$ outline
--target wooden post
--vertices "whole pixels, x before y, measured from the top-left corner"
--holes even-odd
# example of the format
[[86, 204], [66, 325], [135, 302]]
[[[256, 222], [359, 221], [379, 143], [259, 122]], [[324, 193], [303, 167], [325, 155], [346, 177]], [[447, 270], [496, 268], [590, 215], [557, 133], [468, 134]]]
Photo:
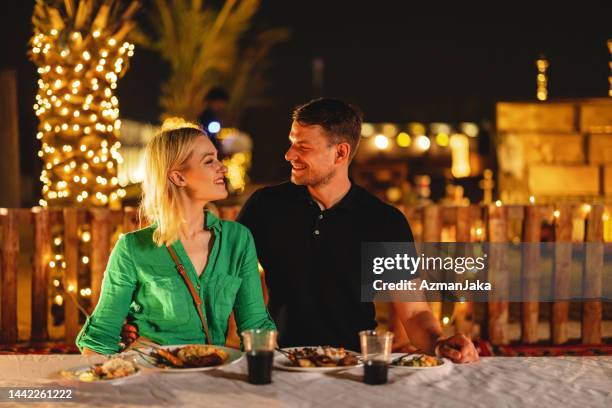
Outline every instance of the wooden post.
[[1, 322], [0, 343], [15, 343], [18, 339], [17, 316], [17, 280], [18, 264], [19, 242], [19, 226], [17, 216], [17, 210], [13, 209], [1, 209], [0, 217], [2, 225], [2, 258], [1, 262], [2, 266], [1, 292], [2, 294], [0, 298], [2, 302], [1, 313]]
[[541, 227], [542, 217], [541, 208], [536, 206], [526, 206], [523, 226], [523, 241], [525, 244], [522, 253], [522, 291], [523, 301], [521, 304], [521, 321], [522, 343], [536, 343], [538, 340], [538, 326], [539, 304], [538, 298], [539, 292], [539, 274]]
[[79, 329], [79, 310], [76, 301], [78, 301], [78, 252], [79, 248], [78, 225], [78, 213], [76, 208], [66, 208], [63, 210], [64, 218], [64, 243], [65, 253], [64, 255], [66, 264], [64, 284], [65, 296], [64, 304], [65, 316], [65, 339], [67, 343], [72, 344], [76, 339]]
[[0, 179], [0, 207], [19, 208], [21, 205], [21, 190], [19, 140], [17, 96], [17, 78], [16, 71], [12, 70], [0, 71], [0, 151], [2, 151], [2, 160], [0, 160], [0, 174], [4, 175]]
[[111, 236], [110, 225], [110, 211], [105, 208], [96, 208], [89, 210], [92, 216], [91, 223], [91, 266], [90, 270], [91, 274], [91, 288], [92, 292], [91, 299], [91, 309], [95, 308], [99, 298], [100, 294], [103, 276], [110, 253], [110, 240]]
[[[454, 303], [454, 310], [453, 314], [454, 318], [454, 322], [457, 333], [463, 334], [469, 337], [471, 337], [473, 333], [473, 303], [468, 301], [463, 301]], [[471, 242], [471, 211], [470, 207], [456, 207], [456, 220], [455, 224], [456, 228], [456, 243], [467, 243]], [[466, 253], [465, 256], [472, 256]], [[463, 275], [457, 275], [458, 278]]]
[[49, 284], [48, 269], [48, 265], [51, 259], [51, 236], [49, 210], [36, 207], [31, 211], [34, 213], [34, 244], [33, 265], [32, 288], [32, 326], [31, 337], [32, 341], [37, 342], [48, 340], [48, 333], [47, 329], [49, 309], [48, 298]]
[[[441, 214], [440, 207], [436, 205], [428, 205], [423, 208], [423, 242], [428, 243], [435, 243], [441, 241]], [[429, 302], [433, 315], [437, 320], [441, 320], [442, 308], [442, 302], [438, 301]]]
[[[488, 279], [492, 286], [492, 295], [500, 299], [508, 296], [508, 279], [505, 262], [506, 250], [500, 245], [495, 244], [507, 243], [507, 208], [502, 206], [488, 205], [487, 210], [488, 227], [487, 225], [488, 238], [490, 245], [488, 261]], [[508, 335], [508, 300], [492, 300], [488, 302], [488, 309], [487, 330], [489, 339], [492, 344], [499, 345], [507, 344], [509, 340]]]
[[582, 344], [600, 344], [602, 335], [601, 331], [602, 315], [602, 306], [601, 302], [604, 248], [603, 241], [603, 222], [602, 218], [604, 209], [602, 205], [593, 205], [588, 215], [586, 225], [586, 243], [585, 261], [583, 273], [583, 295], [584, 299], [582, 311]]
[[553, 344], [557, 345], [566, 343], [568, 339], [569, 298], [570, 292], [571, 262], [572, 260], [572, 230], [573, 224], [572, 209], [571, 205], [559, 205], [556, 209], [558, 216], [555, 217], [554, 224], [555, 243], [554, 258], [553, 281], [554, 302], [552, 303], [551, 322], [551, 335]]
[[423, 241], [422, 226], [422, 208], [410, 207], [404, 208], [404, 213], [412, 231], [415, 242]]

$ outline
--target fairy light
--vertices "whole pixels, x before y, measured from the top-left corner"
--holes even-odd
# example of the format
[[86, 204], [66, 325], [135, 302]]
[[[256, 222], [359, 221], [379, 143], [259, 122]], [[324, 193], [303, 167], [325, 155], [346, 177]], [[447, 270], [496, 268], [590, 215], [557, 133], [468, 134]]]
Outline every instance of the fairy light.
[[536, 62], [537, 72], [537, 91], [536, 96], [539, 101], [546, 101], [548, 98], [548, 81], [547, 72], [549, 65], [549, 61], [542, 56]]
[[[43, 160], [44, 173], [40, 178], [43, 184], [41, 206], [67, 206], [74, 204], [89, 206], [107, 206], [110, 198], [114, 205], [119, 203], [119, 185], [108, 181], [116, 177], [118, 164], [122, 160], [118, 150], [102, 153], [98, 150], [103, 140], [109, 146], [114, 146], [118, 140], [120, 126], [118, 100], [115, 95], [118, 79], [124, 75], [129, 66], [129, 57], [133, 55], [134, 45], [124, 40], [133, 23], [131, 11], [128, 15], [122, 15], [121, 10], [127, 10], [131, 2], [116, 2], [118, 13], [113, 12], [100, 27], [100, 19], [86, 17], [78, 30], [74, 30], [76, 17], [83, 18], [80, 12], [70, 16], [62, 9], [53, 8], [45, 2], [36, 2], [34, 13], [42, 18], [35, 20], [29, 56], [36, 66], [39, 77], [37, 83], [38, 89], [33, 109], [40, 122], [35, 138], [43, 145], [36, 154]], [[101, 3], [96, 3], [88, 12], [89, 16], [99, 15]], [[96, 183], [96, 177], [102, 177], [106, 183]], [[51, 18], [60, 10], [60, 19]], [[100, 198], [96, 198], [97, 192], [101, 193]]]
[[590, 204], [586, 203], [584, 204], [583, 204], [581, 208], [584, 215], [585, 216], [586, 216], [591, 212], [592, 208], [592, 206]]
[[610, 72], [609, 79], [609, 96], [612, 97], [612, 39], [609, 39], [607, 42], [609, 52], [611, 57], [610, 56], [611, 61], [609, 63]]

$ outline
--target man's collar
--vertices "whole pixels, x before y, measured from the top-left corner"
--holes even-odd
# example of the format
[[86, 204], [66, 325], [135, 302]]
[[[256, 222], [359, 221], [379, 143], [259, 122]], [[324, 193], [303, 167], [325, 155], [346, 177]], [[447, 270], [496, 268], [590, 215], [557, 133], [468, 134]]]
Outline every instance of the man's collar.
[[[358, 187], [351, 178], [349, 178], [351, 186], [347, 193], [342, 197], [342, 199], [333, 206], [327, 209], [328, 210], [332, 208], [338, 208], [349, 209], [353, 208], [357, 200], [357, 191]], [[293, 184], [298, 190], [297, 197], [299, 201], [305, 201], [313, 203], [318, 209], [319, 207], [309, 192], [307, 186]]]

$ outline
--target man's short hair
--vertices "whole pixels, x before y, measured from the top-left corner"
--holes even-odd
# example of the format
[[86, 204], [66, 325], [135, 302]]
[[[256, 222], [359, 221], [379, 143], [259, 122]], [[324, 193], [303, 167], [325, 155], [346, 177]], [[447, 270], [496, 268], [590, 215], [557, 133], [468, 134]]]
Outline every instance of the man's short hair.
[[297, 107], [293, 112], [292, 119], [301, 125], [305, 126], [318, 125], [324, 129], [333, 143], [348, 142], [351, 148], [350, 161], [354, 156], [358, 147], [361, 135], [362, 115], [360, 111], [355, 107], [339, 99], [331, 98], [318, 98]]

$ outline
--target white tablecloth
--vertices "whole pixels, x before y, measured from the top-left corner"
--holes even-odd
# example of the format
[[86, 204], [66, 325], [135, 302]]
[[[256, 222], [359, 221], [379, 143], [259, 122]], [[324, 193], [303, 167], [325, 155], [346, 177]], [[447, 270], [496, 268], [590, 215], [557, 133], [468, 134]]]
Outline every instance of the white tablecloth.
[[482, 358], [480, 362], [466, 365], [452, 365], [450, 370], [426, 371], [407, 373], [399, 369], [391, 369], [388, 385], [368, 386], [361, 382], [361, 368], [334, 375], [273, 371], [273, 384], [262, 386], [249, 385], [246, 381], [246, 360], [224, 369], [207, 372], [173, 374], [145, 372], [120, 385], [102, 384], [74, 383], [59, 379], [59, 370], [99, 361], [100, 357], [86, 357], [74, 355], [0, 355], [0, 387], [19, 386], [73, 387], [76, 400], [71, 403], [47, 402], [50, 407], [111, 406], [132, 406], [136, 407], [167, 406], [238, 407], [242, 408], [263, 407], [438, 407], [612, 407], [612, 357], [586, 357]]

